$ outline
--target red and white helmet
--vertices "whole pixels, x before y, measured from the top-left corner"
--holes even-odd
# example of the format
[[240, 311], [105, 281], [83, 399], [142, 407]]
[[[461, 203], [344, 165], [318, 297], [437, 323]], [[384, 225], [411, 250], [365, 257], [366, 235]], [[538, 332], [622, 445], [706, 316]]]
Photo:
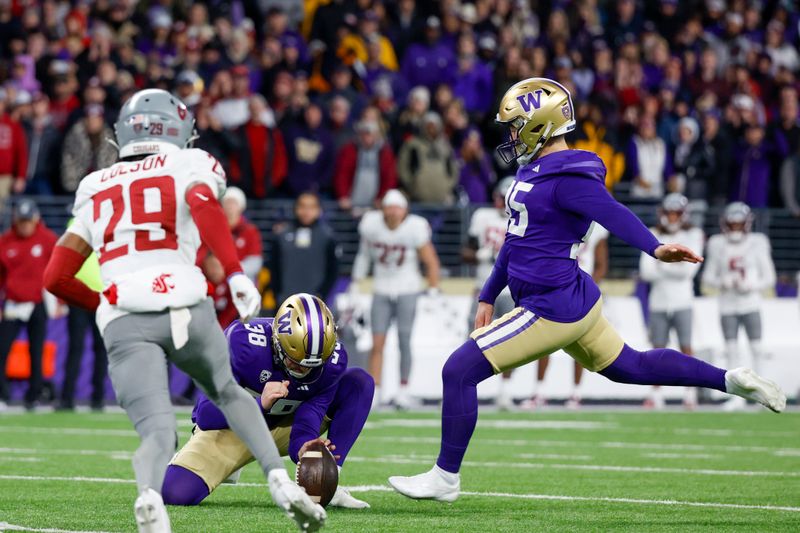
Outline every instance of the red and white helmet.
[[735, 242], [742, 240], [745, 234], [751, 231], [754, 216], [748, 205], [743, 202], [733, 202], [724, 209], [720, 222], [721, 229], [730, 241]]

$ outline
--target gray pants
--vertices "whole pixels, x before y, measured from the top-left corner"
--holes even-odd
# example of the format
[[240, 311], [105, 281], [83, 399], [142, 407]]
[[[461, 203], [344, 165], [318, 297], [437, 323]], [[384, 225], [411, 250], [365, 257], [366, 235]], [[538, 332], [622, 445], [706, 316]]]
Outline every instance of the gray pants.
[[393, 297], [377, 294], [373, 296], [371, 310], [371, 326], [373, 334], [386, 334], [391, 324], [392, 320], [396, 319], [400, 357], [400, 378], [402, 382], [408, 381], [411, 369], [411, 335], [416, 312], [418, 294], [414, 293]]
[[651, 342], [655, 348], [666, 347], [669, 341], [669, 334], [671, 329], [675, 329], [678, 339], [679, 346], [683, 347], [687, 347], [691, 346], [693, 309], [684, 309], [669, 313], [667, 312], [651, 312], [649, 326]]
[[746, 333], [750, 341], [760, 340], [762, 335], [762, 327], [760, 312], [757, 311], [746, 314], [736, 315], [738, 314], [721, 315], [721, 325], [724, 339], [727, 341], [737, 340], [738, 336], [739, 326], [744, 327]]
[[[494, 304], [493, 321], [510, 312], [516, 307], [512, 297], [508, 289], [504, 289], [498, 296]], [[472, 302], [470, 312], [467, 318], [467, 331], [469, 335], [474, 329], [474, 321], [478, 306], [478, 296], [476, 295]]]
[[[250, 395], [235, 382], [232, 374], [226, 339], [217, 322], [212, 303], [207, 299], [194, 307], [168, 312], [130, 314], [116, 319], [106, 326], [103, 335], [108, 354], [109, 372], [118, 402], [126, 411], [141, 439], [140, 445], [132, 459], [139, 491], [151, 488], [160, 492], [167, 465], [177, 446], [176, 424], [168, 386], [167, 360], [192, 377], [200, 388], [222, 411], [229, 425], [249, 448], [266, 474], [273, 468], [284, 468], [283, 462], [258, 408]], [[171, 318], [173, 314], [184, 320], [173, 331]]]

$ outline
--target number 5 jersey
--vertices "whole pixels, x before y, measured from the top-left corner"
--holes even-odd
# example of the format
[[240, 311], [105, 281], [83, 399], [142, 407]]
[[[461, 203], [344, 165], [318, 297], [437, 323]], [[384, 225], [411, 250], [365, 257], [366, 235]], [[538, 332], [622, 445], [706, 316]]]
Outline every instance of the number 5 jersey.
[[219, 199], [225, 189], [225, 174], [220, 164], [207, 152], [197, 149], [182, 150], [178, 147], [134, 161], [121, 161], [105, 169], [93, 172], [82, 180], [77, 191], [73, 212], [76, 221], [67, 229], [90, 244], [98, 255], [102, 280], [106, 289], [113, 287], [113, 293], [102, 298], [97, 314], [98, 327], [102, 330], [112, 320], [130, 312], [152, 312], [195, 305], [207, 296], [207, 286], [203, 274], [195, 264], [200, 237], [185, 198], [188, 187], [197, 182], [207, 184]]
[[599, 289], [590, 276], [578, 268], [577, 258], [579, 247], [587, 237], [591, 224], [595, 221], [631, 245], [651, 255], [660, 244], [656, 238], [630, 210], [615, 200], [605, 188], [605, 166], [596, 154], [581, 150], [565, 150], [545, 155], [519, 168], [513, 186], [507, 191], [506, 204], [510, 218], [504, 243], [491, 274], [480, 295], [480, 300], [492, 303], [504, 286], [508, 285], [517, 304], [547, 319], [558, 322], [575, 322], [585, 316], [600, 297]]

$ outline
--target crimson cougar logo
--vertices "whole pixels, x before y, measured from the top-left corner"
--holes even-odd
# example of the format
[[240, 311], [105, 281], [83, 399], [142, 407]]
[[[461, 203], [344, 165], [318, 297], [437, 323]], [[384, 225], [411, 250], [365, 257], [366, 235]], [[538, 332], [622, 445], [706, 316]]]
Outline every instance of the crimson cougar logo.
[[152, 292], [159, 294], [166, 294], [170, 292], [175, 287], [173, 283], [168, 279], [172, 277], [172, 274], [168, 274], [164, 273], [166, 274], [161, 274], [154, 279], [152, 286]]

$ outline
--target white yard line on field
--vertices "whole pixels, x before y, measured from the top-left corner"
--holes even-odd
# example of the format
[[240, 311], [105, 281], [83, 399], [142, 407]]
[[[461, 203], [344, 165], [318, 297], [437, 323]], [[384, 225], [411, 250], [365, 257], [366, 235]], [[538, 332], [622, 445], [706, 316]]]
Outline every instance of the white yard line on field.
[[[675, 468], [665, 467], [651, 467], [616, 465], [541, 463], [507, 462], [491, 461], [487, 462], [475, 461], [465, 461], [461, 464], [465, 466], [484, 468], [507, 468], [511, 466], [516, 468], [570, 470], [589, 471], [603, 471], [649, 473], [667, 473], [697, 475], [739, 476], [748, 477], [800, 477], [800, 472], [732, 470]], [[400, 464], [433, 464], [435, 457], [391, 455], [377, 458], [373, 457], [354, 457], [348, 456], [347, 460], [351, 462], [376, 462]]]
[[50, 528], [36, 528], [6, 523], [8, 522], [0, 522], [0, 531], [25, 531], [29, 532], [52, 533], [106, 533], [101, 531], [79, 531]]
[[[651, 449], [694, 450], [701, 451], [708, 450], [715, 451], [769, 453], [782, 456], [789, 456], [800, 455], [800, 448], [791, 448], [764, 446], [752, 446], [709, 444], [695, 444], [652, 442], [587, 441], [545, 440], [535, 438], [527, 439], [502, 439], [475, 437], [469, 442], [479, 444], [486, 444], [494, 446], [513, 446], [546, 448], [547, 447], [576, 447], [638, 449]], [[440, 444], [440, 437], [381, 436], [374, 436], [370, 435], [367, 439], [403, 443]]]
[[[673, 500], [658, 500], [631, 498], [593, 497], [560, 495], [467, 491], [463, 491], [460, 495], [488, 498], [498, 498], [573, 502], [575, 501], [616, 503], [645, 505], [699, 507], [751, 510], [779, 511], [796, 513], [800, 511], [800, 507], [712, 502], [704, 502]], [[110, 483], [134, 483], [134, 480], [111, 478], [26, 476], [14, 476], [0, 475], [0, 479], [6, 479], [40, 481], [64, 481]], [[393, 492], [390, 487], [383, 485], [364, 485], [345, 487], [352, 492]], [[19, 529], [19, 526], [11, 526], [18, 528], [10, 530], [51, 532], [56, 533], [101, 533], [99, 532], [70, 532], [53, 529]], [[264, 483], [240, 483], [233, 485], [222, 485], [222, 487], [231, 487], [248, 488], [252, 487], [263, 488], [268, 486]]]
[[549, 459], [572, 460], [591, 460], [594, 458], [590, 455], [586, 455], [560, 454], [549, 454], [543, 453], [539, 454], [535, 453], [522, 453], [517, 455], [517, 457], [527, 459]]
[[658, 453], [654, 452], [652, 453], [642, 453], [640, 457], [659, 459], [720, 459], [724, 456], [717, 454], [693, 453]]

